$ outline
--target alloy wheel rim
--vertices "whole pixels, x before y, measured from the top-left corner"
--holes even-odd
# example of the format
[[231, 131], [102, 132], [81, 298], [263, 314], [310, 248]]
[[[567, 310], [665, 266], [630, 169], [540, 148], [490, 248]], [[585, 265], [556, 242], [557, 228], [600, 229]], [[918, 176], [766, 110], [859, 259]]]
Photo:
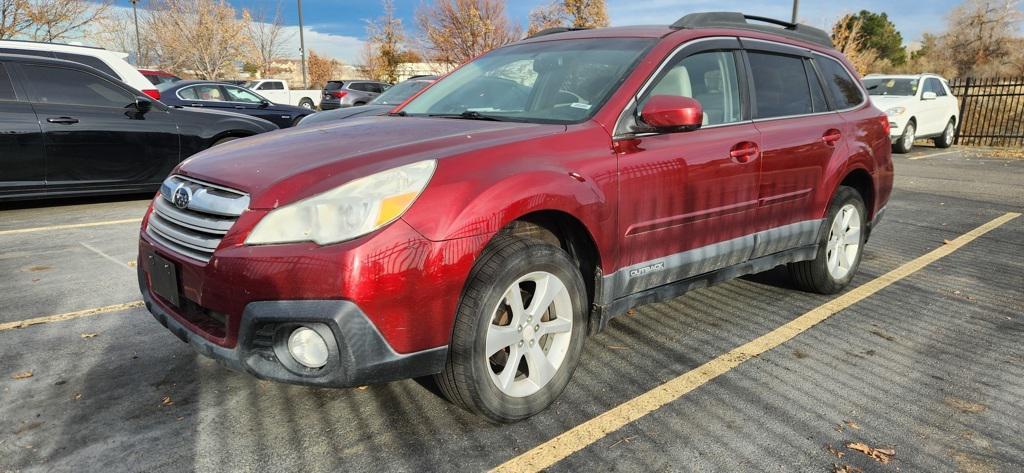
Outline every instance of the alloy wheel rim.
[[851, 270], [856, 261], [860, 250], [862, 225], [859, 210], [853, 204], [846, 204], [837, 213], [830, 228], [829, 235], [826, 245], [826, 256], [827, 268], [831, 276], [837, 280], [846, 276]]
[[531, 395], [543, 389], [554, 377], [565, 360], [571, 341], [573, 322], [573, 308], [568, 289], [558, 277], [548, 272], [538, 271], [524, 275], [506, 289], [492, 312], [485, 339], [485, 362], [494, 385], [503, 393], [512, 397], [523, 397]]
[[951, 143], [953, 138], [953, 126], [951, 122], [947, 127], [945, 131], [944, 141], [947, 143]]
[[905, 148], [909, 149], [912, 145], [914, 141], [915, 133], [915, 127], [912, 125], [908, 125], [905, 133], [903, 138], [904, 142], [903, 144]]

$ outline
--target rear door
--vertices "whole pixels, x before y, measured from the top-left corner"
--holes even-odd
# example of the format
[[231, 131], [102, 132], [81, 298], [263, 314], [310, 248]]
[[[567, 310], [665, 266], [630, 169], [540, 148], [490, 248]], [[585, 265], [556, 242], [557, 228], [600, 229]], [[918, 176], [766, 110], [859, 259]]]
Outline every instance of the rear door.
[[758, 197], [758, 209], [755, 225], [757, 245], [751, 257], [759, 257], [814, 243], [822, 217], [816, 209], [815, 198], [824, 184], [824, 179], [830, 167], [841, 163], [846, 154], [843, 137], [847, 130], [845, 121], [827, 105], [822, 85], [812, 63], [809, 51], [783, 45], [753, 40], [743, 40], [751, 77], [754, 124], [761, 133], [762, 149], [761, 176]]
[[45, 172], [45, 157], [42, 130], [36, 115], [22, 88], [17, 85], [9, 71], [11, 63], [0, 62], [0, 198], [26, 194], [40, 193], [44, 192]]
[[[739, 41], [733, 38], [701, 41], [684, 46], [667, 59], [651, 82], [638, 93], [636, 104], [625, 111], [616, 129], [615, 146], [618, 158], [620, 195], [619, 204], [619, 229], [622, 240], [620, 265], [626, 269], [617, 273], [624, 275], [615, 284], [614, 298], [744, 262], [753, 248], [751, 225], [757, 206], [760, 160], [758, 156], [760, 137], [746, 106], [747, 87]], [[657, 95], [674, 95], [694, 98], [702, 104], [705, 117], [702, 128], [689, 132], [665, 133], [647, 131], [636, 113], [649, 98]]]
[[20, 64], [21, 73], [43, 130], [47, 164], [46, 169], [47, 192], [68, 192], [95, 189], [139, 188], [160, 183], [178, 162], [179, 148], [177, 125], [163, 106], [156, 102], [148, 113], [140, 114], [135, 107], [138, 94], [122, 84], [81, 69], [45, 64]]

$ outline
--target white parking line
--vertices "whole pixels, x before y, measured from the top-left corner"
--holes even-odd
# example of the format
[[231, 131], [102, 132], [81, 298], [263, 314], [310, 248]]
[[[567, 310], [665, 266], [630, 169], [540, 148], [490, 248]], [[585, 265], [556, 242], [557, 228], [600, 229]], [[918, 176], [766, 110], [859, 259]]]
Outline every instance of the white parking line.
[[935, 153], [916, 156], [908, 158], [910, 160], [916, 160], [946, 155], [960, 153], [960, 150], [951, 150], [953, 151], [948, 151]]
[[108, 260], [113, 262], [121, 266], [130, 271], [135, 271], [131, 267], [124, 263], [98, 249], [88, 244], [83, 242], [81, 245], [86, 248]]
[[49, 226], [9, 230], [0, 231], [0, 236], [37, 232], [83, 228], [111, 225], [134, 223], [140, 223], [142, 218], [134, 218], [130, 219], [117, 220], [75, 224], [70, 224]]

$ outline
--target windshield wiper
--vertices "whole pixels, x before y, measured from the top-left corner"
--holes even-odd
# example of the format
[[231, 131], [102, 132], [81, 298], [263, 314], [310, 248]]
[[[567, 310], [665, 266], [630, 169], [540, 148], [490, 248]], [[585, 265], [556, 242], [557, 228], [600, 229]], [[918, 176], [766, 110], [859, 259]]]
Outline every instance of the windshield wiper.
[[396, 116], [403, 117], [407, 116], [407, 111], [406, 113], [403, 109], [402, 111], [394, 112], [389, 112], [388, 115], [391, 116]]
[[465, 119], [490, 121], [504, 121], [502, 118], [490, 115], [484, 115], [477, 111], [467, 110], [459, 114], [429, 114], [430, 117], [448, 118]]

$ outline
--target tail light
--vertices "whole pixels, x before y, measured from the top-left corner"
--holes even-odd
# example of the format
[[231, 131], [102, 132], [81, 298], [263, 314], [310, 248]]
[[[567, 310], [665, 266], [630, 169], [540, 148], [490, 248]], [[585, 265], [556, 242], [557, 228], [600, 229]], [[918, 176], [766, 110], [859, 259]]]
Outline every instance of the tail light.
[[880, 118], [881, 123], [884, 131], [884, 133], [887, 137], [890, 134], [891, 130], [891, 124], [887, 115], [882, 115]]
[[330, 95], [336, 98], [340, 99], [346, 96], [348, 92], [344, 91], [335, 91], [330, 93]]
[[161, 96], [159, 90], [155, 89], [146, 89], [141, 91], [148, 96], [156, 100], [160, 100]]

